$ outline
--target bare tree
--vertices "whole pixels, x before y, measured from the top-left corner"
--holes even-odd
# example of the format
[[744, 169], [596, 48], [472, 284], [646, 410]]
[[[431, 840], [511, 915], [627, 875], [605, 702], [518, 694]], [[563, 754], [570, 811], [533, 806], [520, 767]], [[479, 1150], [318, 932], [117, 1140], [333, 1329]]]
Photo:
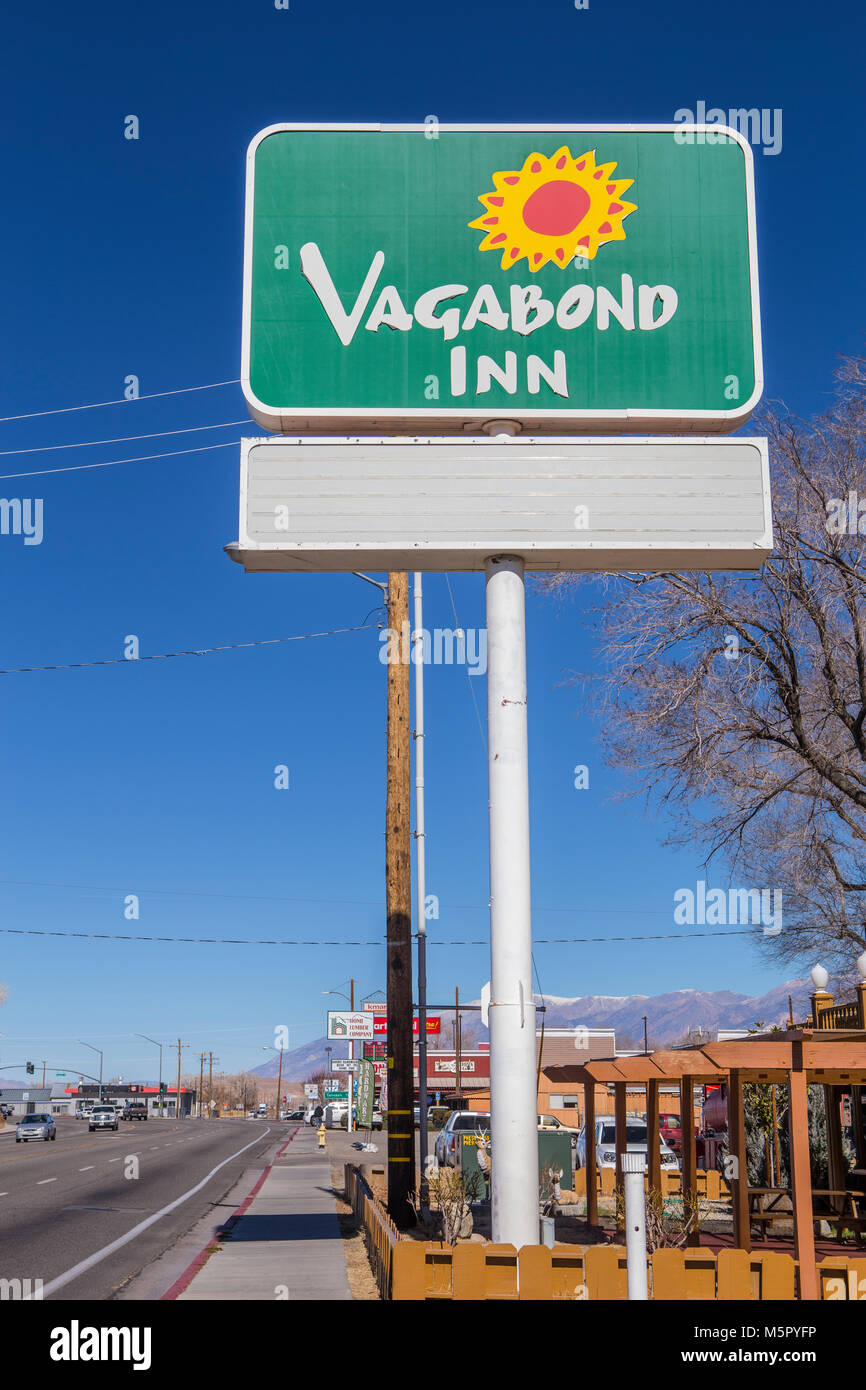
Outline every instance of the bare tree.
[[[604, 724], [609, 761], [629, 774], [631, 792], [643, 791], [671, 816], [670, 844], [702, 844], [708, 867], [713, 861], [743, 882], [782, 891], [783, 929], [776, 937], [757, 934], [764, 953], [781, 960], [815, 960], [847, 972], [866, 943], [866, 712], [866, 462], [864, 448], [866, 357], [843, 361], [832, 406], [808, 423], [777, 406], [755, 422], [770, 438], [775, 549], [759, 573], [635, 573], [603, 577], [601, 601], [593, 608], [606, 668], [602, 678], [581, 677]], [[575, 575], [553, 575], [541, 582], [550, 592], [566, 591], [587, 580]]]

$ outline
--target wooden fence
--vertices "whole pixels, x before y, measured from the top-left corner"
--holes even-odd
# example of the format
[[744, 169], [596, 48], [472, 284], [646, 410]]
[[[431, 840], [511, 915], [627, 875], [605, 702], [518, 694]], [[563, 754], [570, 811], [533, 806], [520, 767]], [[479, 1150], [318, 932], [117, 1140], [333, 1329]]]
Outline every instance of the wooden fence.
[[[730, 1189], [724, 1178], [717, 1170], [712, 1169], [707, 1171], [697, 1170], [695, 1174], [695, 1191], [698, 1197], [707, 1200], [730, 1200]], [[662, 1170], [660, 1176], [660, 1188], [663, 1195], [675, 1195], [681, 1192], [682, 1176], [679, 1170], [668, 1171]], [[616, 1184], [616, 1171], [612, 1168], [596, 1169], [596, 1189], [603, 1195], [613, 1195]], [[577, 1195], [585, 1198], [587, 1169], [581, 1168], [574, 1171], [572, 1191]], [[648, 1180], [645, 1176], [645, 1187]]]
[[[397, 1301], [589, 1300], [624, 1301], [627, 1297], [626, 1248], [612, 1245], [567, 1245], [514, 1247], [474, 1241], [452, 1247], [402, 1237], [355, 1164], [345, 1165], [345, 1192], [363, 1232], [371, 1266], [383, 1299]], [[791, 1301], [797, 1298], [797, 1264], [789, 1254], [776, 1251], [758, 1252], [661, 1249], [648, 1256], [649, 1298], [659, 1301]], [[817, 1264], [822, 1299], [834, 1301], [866, 1300], [866, 1259], [832, 1256]]]

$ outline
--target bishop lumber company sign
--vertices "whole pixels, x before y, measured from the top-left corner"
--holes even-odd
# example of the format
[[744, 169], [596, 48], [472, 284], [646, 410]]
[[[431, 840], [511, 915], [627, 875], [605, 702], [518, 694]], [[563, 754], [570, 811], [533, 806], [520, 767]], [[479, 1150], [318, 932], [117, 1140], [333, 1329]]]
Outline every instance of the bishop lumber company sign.
[[242, 382], [251, 413], [265, 428], [285, 433], [463, 432], [493, 418], [515, 419], [535, 431], [727, 431], [746, 421], [762, 391], [751, 150], [738, 132], [712, 127], [712, 141], [682, 142], [682, 127], [457, 127], [431, 126], [273, 126], [255, 137], [248, 152]]

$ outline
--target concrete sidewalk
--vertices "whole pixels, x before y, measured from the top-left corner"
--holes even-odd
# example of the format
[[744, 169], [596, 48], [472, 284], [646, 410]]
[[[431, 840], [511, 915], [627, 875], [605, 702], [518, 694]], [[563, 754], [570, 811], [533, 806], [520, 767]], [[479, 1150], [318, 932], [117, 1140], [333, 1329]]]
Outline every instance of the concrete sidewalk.
[[229, 1219], [221, 1234], [197, 1257], [164, 1298], [181, 1301], [235, 1301], [242, 1300], [337, 1301], [351, 1300], [343, 1244], [331, 1183], [328, 1151], [318, 1149], [316, 1132], [303, 1124], [291, 1139], [282, 1145], [268, 1170]]

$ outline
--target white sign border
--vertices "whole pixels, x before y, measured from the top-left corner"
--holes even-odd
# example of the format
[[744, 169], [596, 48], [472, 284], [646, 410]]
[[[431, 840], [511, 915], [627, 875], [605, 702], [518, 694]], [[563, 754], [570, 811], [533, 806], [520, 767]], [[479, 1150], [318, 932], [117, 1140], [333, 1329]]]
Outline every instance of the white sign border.
[[590, 425], [597, 429], [615, 432], [643, 429], [684, 433], [701, 429], [726, 434], [747, 423], [764, 390], [755, 214], [754, 159], [750, 144], [738, 130], [725, 125], [674, 123], [648, 124], [438, 124], [438, 132], [569, 133], [682, 133], [725, 135], [741, 146], [745, 157], [753, 357], [755, 388], [748, 400], [729, 411], [601, 410], [540, 410], [509, 415], [506, 409], [413, 408], [410, 413], [401, 409], [272, 407], [259, 400], [250, 384], [253, 228], [255, 155], [259, 145], [271, 135], [290, 131], [400, 132], [424, 134], [425, 124], [333, 123], [277, 123], [258, 132], [249, 144], [246, 161], [241, 382], [244, 398], [253, 420], [276, 433], [299, 433], [298, 422], [303, 421], [303, 433], [339, 434], [350, 424], [361, 430], [367, 420], [374, 433], [391, 424], [395, 433], [419, 433], [439, 426], [457, 431], [468, 422], [479, 427], [494, 419], [516, 420], [527, 432], [576, 429]]

